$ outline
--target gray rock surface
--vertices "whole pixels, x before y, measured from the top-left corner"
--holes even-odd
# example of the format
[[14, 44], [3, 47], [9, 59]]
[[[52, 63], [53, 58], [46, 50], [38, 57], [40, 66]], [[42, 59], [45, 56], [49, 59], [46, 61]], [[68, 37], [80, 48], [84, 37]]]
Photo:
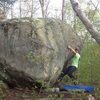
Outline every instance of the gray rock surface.
[[[66, 49], [68, 45], [71, 45], [73, 47], [78, 46], [80, 45], [80, 41], [78, 36], [74, 33], [72, 28], [68, 25], [66, 24], [62, 24], [62, 22], [58, 20], [52, 19], [23, 19], [25, 18], [21, 19], [22, 20], [17, 19], [2, 21], [0, 23], [0, 59], [1, 69], [3, 69], [2, 73], [3, 72], [7, 74], [5, 81], [13, 82], [12, 81], [12, 80], [16, 80], [18, 84], [21, 84], [22, 79], [24, 83], [25, 80], [32, 82], [37, 80], [50, 81], [50, 82], [55, 81], [55, 80], [60, 73], [63, 67], [64, 63], [65, 60], [68, 54], [68, 49]], [[4, 78], [2, 75], [2, 74], [0, 75]]]

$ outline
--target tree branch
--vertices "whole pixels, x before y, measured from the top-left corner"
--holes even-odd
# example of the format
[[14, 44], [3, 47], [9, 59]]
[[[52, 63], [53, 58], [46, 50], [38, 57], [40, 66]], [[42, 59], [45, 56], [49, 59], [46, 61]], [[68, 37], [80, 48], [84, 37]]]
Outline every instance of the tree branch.
[[100, 46], [100, 34], [95, 28], [90, 21], [86, 16], [84, 12], [82, 10], [78, 1], [79, 0], [70, 0], [71, 3], [74, 11], [75, 11], [76, 14], [85, 26], [87, 30], [88, 30], [92, 37], [92, 39], [93, 37]]

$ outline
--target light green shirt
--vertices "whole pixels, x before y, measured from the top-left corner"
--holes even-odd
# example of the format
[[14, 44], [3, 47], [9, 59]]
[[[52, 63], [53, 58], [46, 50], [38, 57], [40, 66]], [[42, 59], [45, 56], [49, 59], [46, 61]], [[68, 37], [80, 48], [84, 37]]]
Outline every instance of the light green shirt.
[[80, 54], [78, 53], [77, 52], [73, 58], [72, 58], [71, 62], [71, 66], [76, 66], [74, 67], [78, 68], [79, 58], [80, 60]]

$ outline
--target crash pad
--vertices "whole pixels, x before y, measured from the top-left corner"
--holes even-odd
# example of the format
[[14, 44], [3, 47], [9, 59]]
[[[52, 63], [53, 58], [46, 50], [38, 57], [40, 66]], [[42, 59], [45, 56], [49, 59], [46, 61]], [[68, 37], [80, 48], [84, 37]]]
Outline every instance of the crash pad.
[[82, 91], [91, 93], [92, 92], [96, 89], [95, 88], [94, 86], [89, 86], [77, 85], [68, 85], [64, 84], [63, 86], [62, 84], [62, 88], [65, 90], [69, 90], [76, 91], [81, 90], [79, 91], [83, 90]]

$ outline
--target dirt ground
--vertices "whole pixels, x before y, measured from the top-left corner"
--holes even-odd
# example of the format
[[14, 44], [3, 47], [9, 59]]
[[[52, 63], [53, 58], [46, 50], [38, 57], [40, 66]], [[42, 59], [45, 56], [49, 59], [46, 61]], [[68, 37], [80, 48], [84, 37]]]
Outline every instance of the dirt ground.
[[87, 100], [87, 94], [83, 93], [70, 93], [66, 91], [61, 91], [57, 93], [55, 92], [49, 92], [37, 91], [31, 90], [27, 88], [26, 89], [18, 88], [13, 88], [15, 89], [11, 89], [4, 91], [2, 91], [1, 95], [0, 93], [1, 97], [0, 95], [0, 100], [80, 100], [81, 98], [85, 98], [83, 99]]

